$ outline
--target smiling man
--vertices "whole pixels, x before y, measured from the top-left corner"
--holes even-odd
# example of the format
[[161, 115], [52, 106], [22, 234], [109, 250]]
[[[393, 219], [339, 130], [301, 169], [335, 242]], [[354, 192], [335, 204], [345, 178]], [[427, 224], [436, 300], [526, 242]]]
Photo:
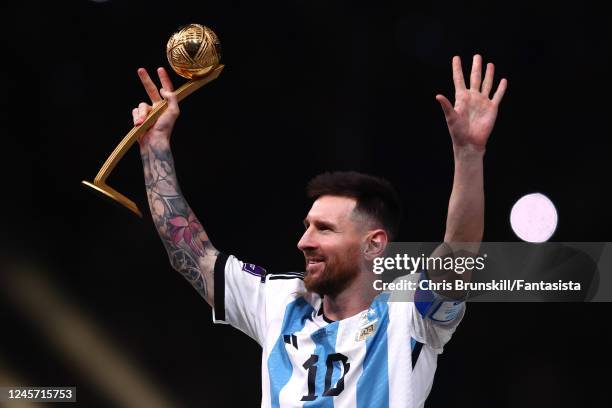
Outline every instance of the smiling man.
[[366, 308], [374, 297], [378, 294], [373, 285], [372, 261], [382, 254], [388, 241], [396, 236], [401, 216], [401, 208], [398, 195], [389, 183], [382, 179], [354, 172], [323, 173], [316, 177], [309, 183], [307, 190], [308, 197], [315, 200], [304, 222], [306, 229], [297, 246], [304, 254], [306, 261], [306, 272], [304, 278], [305, 288], [310, 292], [326, 295], [325, 315], [337, 321], [351, 316]]
[[[314, 178], [308, 185], [308, 195], [314, 202], [304, 221], [305, 231], [297, 246], [305, 256], [306, 271], [269, 274], [262, 268], [217, 251], [180, 192], [170, 148], [170, 135], [180, 110], [168, 75], [161, 67], [158, 71], [162, 87], [159, 91], [144, 69], [137, 71], [153, 105], [167, 98], [168, 108], [139, 142], [149, 202], [153, 219], [174, 268], [184, 276], [213, 308], [213, 321], [231, 324], [257, 341], [262, 347], [262, 407], [422, 407], [433, 383], [437, 358], [462, 318], [465, 308], [462, 302], [441, 297], [439, 293], [420, 293], [428, 299], [423, 302], [389, 302], [389, 293], [377, 291], [373, 283], [378, 277], [372, 271], [373, 259], [382, 255], [388, 242], [396, 237], [401, 210], [397, 195], [389, 183], [379, 178], [354, 172], [325, 173]], [[487, 140], [492, 130], [507, 83], [502, 79], [494, 95], [489, 97], [493, 84], [493, 64], [487, 64], [485, 78], [481, 80], [482, 58], [477, 54], [473, 59], [469, 88], [466, 87], [459, 58], [455, 57], [452, 62], [455, 91], [454, 107], [442, 94], [435, 96], [443, 109], [453, 144], [455, 164], [453, 187], [449, 204], [444, 242], [481, 242], [484, 224], [483, 159]], [[141, 125], [153, 106], [142, 102], [133, 112], [135, 125]]]

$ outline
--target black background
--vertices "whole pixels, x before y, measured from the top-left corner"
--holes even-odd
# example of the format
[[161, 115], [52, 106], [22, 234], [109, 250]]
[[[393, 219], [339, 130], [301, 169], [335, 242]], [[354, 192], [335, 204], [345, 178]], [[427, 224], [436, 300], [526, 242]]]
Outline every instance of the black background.
[[[91, 321], [98, 325], [178, 406], [258, 406], [260, 402], [260, 350], [254, 342], [234, 329], [212, 325], [210, 308], [169, 265], [148, 213], [139, 155], [134, 147], [116, 168], [108, 183], [137, 202], [145, 214], [143, 221], [87, 192], [79, 182], [92, 179], [109, 153], [132, 126], [131, 109], [146, 97], [136, 75], [136, 68], [166, 66], [165, 43], [176, 27], [193, 21], [207, 25], [219, 35], [226, 67], [219, 78], [185, 100], [173, 137], [173, 150], [183, 191], [217, 248], [274, 271], [301, 270], [304, 261], [296, 246], [308, 206], [304, 193], [305, 182], [323, 170], [350, 169], [384, 176], [396, 186], [404, 202], [405, 215], [399, 241], [439, 241], [443, 236], [453, 166], [451, 144], [435, 93], [453, 96], [450, 57], [460, 54], [466, 71], [475, 52], [496, 64], [496, 84], [502, 76], [510, 81], [485, 157], [486, 220], [485, 241], [517, 241], [508, 224], [510, 208], [523, 194], [540, 191], [556, 203], [560, 220], [553, 241], [610, 241], [610, 52], [612, 17], [589, 2], [547, 5], [539, 2], [389, 2], [373, 3], [318, 1], [251, 2], [243, 1], [156, 2], [111, 0], [107, 2], [77, 1], [15, 4], [3, 7], [2, 162], [2, 273], [6, 276], [16, 264], [38, 269]], [[609, 303], [474, 304], [442, 356], [427, 406], [567, 407], [608, 405], [609, 399], [605, 378], [610, 354]], [[14, 304], [0, 299], [1, 321], [0, 364], [28, 385], [77, 385], [80, 404], [91, 407], [114, 405], [112, 399], [44, 337]], [[174, 75], [176, 86], [185, 80]]]

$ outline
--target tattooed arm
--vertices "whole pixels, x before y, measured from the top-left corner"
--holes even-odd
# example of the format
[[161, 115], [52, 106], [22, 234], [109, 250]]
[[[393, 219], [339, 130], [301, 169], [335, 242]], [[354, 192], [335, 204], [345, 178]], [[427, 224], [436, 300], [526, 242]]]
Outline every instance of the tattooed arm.
[[[181, 193], [177, 178], [170, 146], [170, 137], [173, 126], [179, 114], [178, 103], [170, 80], [164, 68], [157, 69], [162, 86], [159, 92], [146, 71], [141, 68], [137, 72], [154, 106], [162, 101], [162, 97], [167, 100], [168, 106], [166, 110], [140, 140], [140, 151], [143, 162], [146, 190], [149, 204], [154, 223], [168, 254], [172, 267], [184, 276], [207, 302], [212, 306], [214, 305], [213, 274], [214, 266], [218, 253], [211, 243], [206, 233]], [[142, 102], [133, 112], [134, 125], [140, 125], [153, 107]]]

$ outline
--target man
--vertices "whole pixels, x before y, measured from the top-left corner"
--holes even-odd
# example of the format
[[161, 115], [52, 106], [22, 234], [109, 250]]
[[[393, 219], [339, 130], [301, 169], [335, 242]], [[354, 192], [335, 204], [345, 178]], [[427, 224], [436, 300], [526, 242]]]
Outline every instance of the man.
[[[323, 174], [310, 181], [308, 192], [314, 202], [304, 221], [305, 231], [298, 244], [306, 259], [306, 273], [267, 274], [264, 269], [218, 252], [180, 192], [170, 148], [170, 137], [179, 109], [170, 79], [162, 67], [157, 70], [163, 88], [159, 90], [142, 67], [138, 73], [153, 105], [166, 98], [169, 107], [140, 141], [148, 198], [154, 222], [168, 253], [172, 266], [187, 279], [213, 308], [213, 321], [228, 323], [246, 333], [262, 346], [262, 407], [418, 407], [423, 405], [432, 385], [437, 356], [456, 328], [464, 313], [464, 304], [431, 294], [432, 301], [419, 306], [414, 302], [388, 302], [389, 294], [375, 290], [372, 263], [395, 236], [401, 207], [391, 186], [383, 180], [353, 172]], [[454, 106], [442, 95], [435, 96], [443, 110], [453, 143], [455, 164], [453, 188], [450, 198], [444, 242], [481, 242], [483, 232], [484, 204], [483, 181], [483, 155], [508, 81], [502, 79], [492, 98], [494, 65], [488, 64], [482, 80], [482, 57], [474, 55], [468, 89], [465, 84], [459, 56], [452, 61], [455, 96]], [[133, 112], [134, 125], [140, 125], [153, 107], [142, 102]]]

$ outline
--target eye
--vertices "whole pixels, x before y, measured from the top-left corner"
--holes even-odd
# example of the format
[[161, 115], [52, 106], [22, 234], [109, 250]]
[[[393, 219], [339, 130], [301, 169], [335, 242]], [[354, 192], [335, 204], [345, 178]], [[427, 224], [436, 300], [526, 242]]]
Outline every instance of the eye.
[[318, 224], [317, 227], [318, 230], [321, 231], [332, 231], [332, 229], [330, 225], [326, 224]]

